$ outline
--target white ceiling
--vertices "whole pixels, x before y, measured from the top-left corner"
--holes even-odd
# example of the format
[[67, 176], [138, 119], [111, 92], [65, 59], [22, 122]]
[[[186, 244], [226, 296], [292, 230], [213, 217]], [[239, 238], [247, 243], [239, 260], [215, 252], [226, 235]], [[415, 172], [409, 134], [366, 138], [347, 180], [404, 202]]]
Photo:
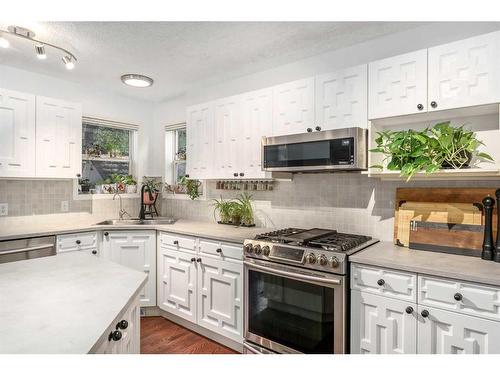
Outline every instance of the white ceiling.
[[[0, 63], [84, 84], [92, 84], [107, 91], [146, 100], [161, 101], [180, 94], [193, 87], [208, 82], [224, 81], [355, 44], [384, 35], [409, 29], [423, 24], [414, 22], [189, 22], [43, 22], [24, 26], [34, 30], [38, 38], [61, 46], [73, 52], [79, 60], [74, 71], [67, 71], [60, 60], [62, 55], [47, 48], [48, 59], [43, 61], [36, 60], [33, 46], [27, 41], [10, 39], [12, 48], [0, 49]], [[152, 87], [144, 89], [126, 87], [120, 81], [120, 76], [125, 73], [136, 73], [149, 75], [156, 81]], [[6, 29], [9, 24], [0, 22], [0, 28]]]

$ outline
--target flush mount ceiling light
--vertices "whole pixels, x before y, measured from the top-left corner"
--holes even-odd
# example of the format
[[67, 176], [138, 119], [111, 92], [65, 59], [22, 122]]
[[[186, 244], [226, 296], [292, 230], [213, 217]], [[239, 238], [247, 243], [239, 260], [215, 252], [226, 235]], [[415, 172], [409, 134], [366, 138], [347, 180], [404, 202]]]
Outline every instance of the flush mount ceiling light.
[[143, 75], [137, 74], [126, 74], [121, 76], [121, 80], [124, 84], [129, 86], [143, 88], [151, 86], [154, 82], [152, 78]]
[[63, 52], [64, 54], [62, 60], [68, 70], [72, 70], [75, 66], [77, 59], [74, 54], [64, 48], [58, 46], [41, 40], [35, 39], [35, 33], [31, 30], [19, 26], [11, 25], [5, 30], [0, 30], [0, 47], [4, 48], [8, 48], [10, 44], [9, 40], [4, 37], [6, 36], [10, 36], [26, 40], [34, 44], [36, 55], [38, 59], [43, 60], [47, 59], [46, 48], [47, 47], [54, 49], [59, 52]]

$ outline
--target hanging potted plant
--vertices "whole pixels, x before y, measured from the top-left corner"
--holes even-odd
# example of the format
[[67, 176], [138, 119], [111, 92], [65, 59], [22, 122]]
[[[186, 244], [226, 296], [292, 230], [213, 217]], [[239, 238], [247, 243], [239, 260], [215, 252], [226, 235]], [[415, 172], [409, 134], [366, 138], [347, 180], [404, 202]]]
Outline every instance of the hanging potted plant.
[[200, 188], [202, 185], [201, 181], [194, 179], [189, 179], [184, 176], [179, 180], [179, 185], [186, 187], [185, 188], [186, 194], [193, 200], [200, 197], [201, 193]]

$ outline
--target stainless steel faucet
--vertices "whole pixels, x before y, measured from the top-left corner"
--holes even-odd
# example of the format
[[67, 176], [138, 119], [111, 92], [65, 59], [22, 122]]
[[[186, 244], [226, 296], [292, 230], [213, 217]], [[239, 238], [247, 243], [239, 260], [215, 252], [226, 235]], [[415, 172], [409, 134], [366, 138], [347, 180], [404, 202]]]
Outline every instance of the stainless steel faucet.
[[127, 215], [130, 219], [131, 217], [131, 216], [127, 211], [123, 209], [122, 202], [122, 198], [120, 194], [121, 193], [116, 192], [113, 197], [113, 199], [114, 201], [117, 195], [119, 198], [119, 207], [120, 205], [119, 214], [119, 219], [122, 220], [123, 220], [125, 215]]

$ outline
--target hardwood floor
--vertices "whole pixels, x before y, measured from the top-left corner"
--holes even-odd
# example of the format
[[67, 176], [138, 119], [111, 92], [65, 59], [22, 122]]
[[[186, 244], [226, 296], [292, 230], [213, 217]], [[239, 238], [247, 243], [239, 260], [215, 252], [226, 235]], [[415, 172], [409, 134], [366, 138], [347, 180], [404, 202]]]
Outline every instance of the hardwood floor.
[[237, 352], [172, 322], [162, 317], [141, 317], [141, 354], [237, 354]]

